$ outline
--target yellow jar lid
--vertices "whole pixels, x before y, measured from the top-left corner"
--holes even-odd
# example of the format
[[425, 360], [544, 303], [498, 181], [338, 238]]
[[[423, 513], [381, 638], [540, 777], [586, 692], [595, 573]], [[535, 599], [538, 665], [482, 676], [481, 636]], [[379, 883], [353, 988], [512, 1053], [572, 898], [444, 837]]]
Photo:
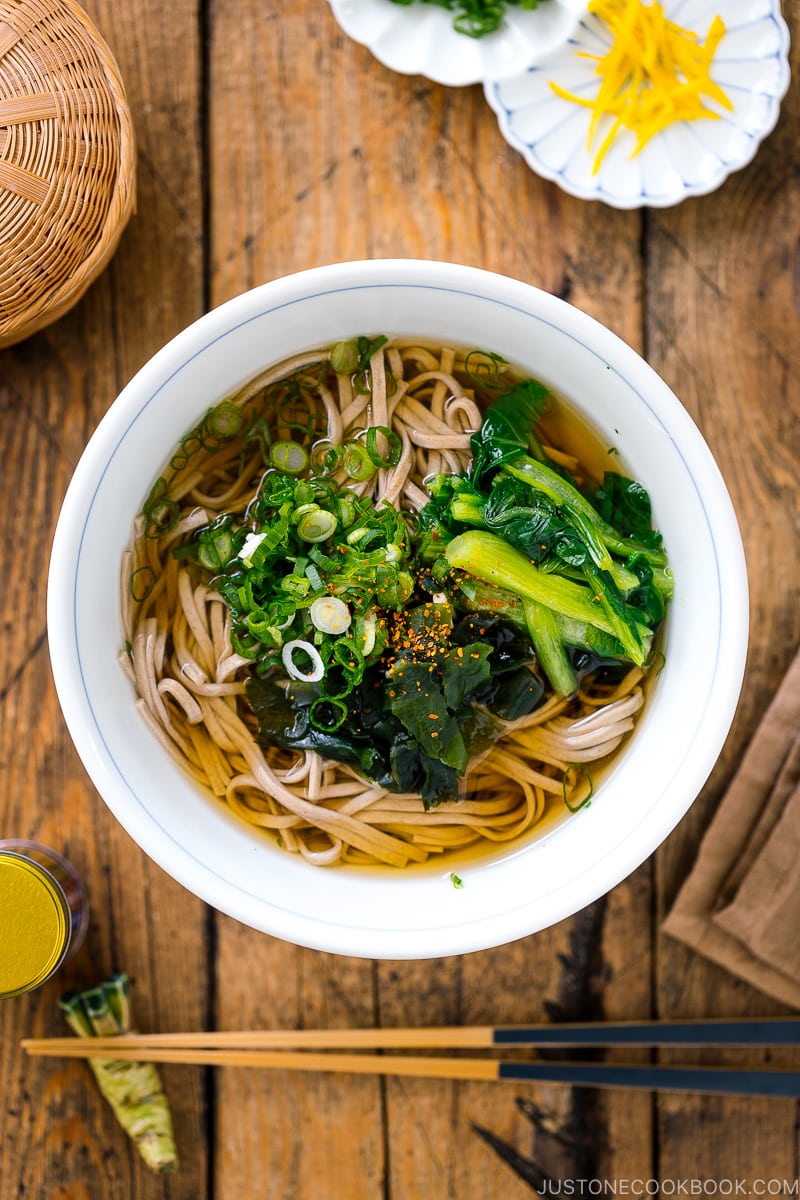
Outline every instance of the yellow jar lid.
[[70, 931], [69, 913], [60, 887], [38, 864], [13, 853], [0, 853], [0, 996], [12, 996], [26, 992], [44, 982], [57, 966], [68, 946]]

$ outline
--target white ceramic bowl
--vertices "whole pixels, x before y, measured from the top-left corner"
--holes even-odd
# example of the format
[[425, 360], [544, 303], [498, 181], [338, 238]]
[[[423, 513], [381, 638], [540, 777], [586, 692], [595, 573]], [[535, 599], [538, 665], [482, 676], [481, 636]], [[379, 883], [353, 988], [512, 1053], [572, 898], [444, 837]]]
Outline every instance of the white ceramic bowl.
[[[748, 623], [747, 583], [741, 540], [725, 485], [701, 435], [675, 396], [641, 358], [601, 325], [557, 298], [511, 279], [463, 266], [407, 259], [336, 264], [276, 280], [220, 306], [184, 331], [152, 358], [111, 405], [85, 450], [69, 486], [55, 536], [49, 576], [48, 615], [52, 667], [64, 717], [86, 769], [107, 805], [131, 836], [164, 870], [209, 904], [259, 930], [311, 948], [375, 958], [423, 958], [478, 950], [516, 939], [566, 918], [614, 886], [651, 854], [689, 808], [718, 757], [735, 709], [743, 673]], [[137, 511], [172, 448], [205, 410], [267, 365], [296, 351], [354, 335], [387, 332], [490, 348], [549, 384], [585, 416], [651, 494], [656, 525], [662, 530], [677, 584], [663, 642], [666, 660], [633, 736], [599, 787], [591, 805], [538, 839], [460, 868], [457, 860], [394, 874], [387, 869], [315, 868], [286, 854], [196, 789], [167, 758], [136, 713], [131, 688], [116, 660], [122, 642], [118, 567]], [[455, 889], [448, 873], [458, 868], [464, 887]]]

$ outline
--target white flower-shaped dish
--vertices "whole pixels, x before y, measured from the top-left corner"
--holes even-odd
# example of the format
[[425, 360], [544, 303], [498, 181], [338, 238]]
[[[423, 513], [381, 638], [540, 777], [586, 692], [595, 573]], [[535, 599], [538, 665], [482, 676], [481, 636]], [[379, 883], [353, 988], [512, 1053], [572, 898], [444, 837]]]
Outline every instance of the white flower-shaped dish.
[[519, 151], [533, 170], [578, 198], [601, 201], [620, 209], [673, 206], [688, 197], [712, 192], [733, 172], [751, 162], [762, 139], [775, 128], [782, 99], [789, 85], [788, 32], [777, 0], [665, 0], [666, 16], [704, 40], [714, 15], [719, 12], [727, 31], [716, 49], [710, 77], [721, 86], [734, 107], [731, 112], [704, 100], [721, 118], [676, 123], [654, 137], [638, 155], [632, 156], [636, 141], [629, 131], [619, 132], [596, 174], [592, 173], [596, 151], [608, 126], [601, 121], [591, 148], [587, 144], [591, 111], [554, 94], [551, 81], [578, 95], [591, 99], [600, 87], [594, 61], [580, 54], [604, 55], [612, 39], [607, 27], [590, 13], [583, 17], [566, 45], [543, 62], [510, 79], [484, 83], [485, 96], [498, 117], [501, 133], [512, 147]]
[[543, 0], [536, 9], [527, 12], [514, 5], [508, 6], [501, 29], [477, 39], [455, 31], [453, 24], [456, 14], [435, 4], [422, 3], [418, 0], [408, 4], [395, 3], [391, 0], [329, 0], [334, 16], [345, 33], [368, 48], [381, 63], [399, 73], [421, 75], [443, 85], [458, 86], [509, 78], [563, 46], [574, 31], [580, 17], [586, 10], [585, 0]]

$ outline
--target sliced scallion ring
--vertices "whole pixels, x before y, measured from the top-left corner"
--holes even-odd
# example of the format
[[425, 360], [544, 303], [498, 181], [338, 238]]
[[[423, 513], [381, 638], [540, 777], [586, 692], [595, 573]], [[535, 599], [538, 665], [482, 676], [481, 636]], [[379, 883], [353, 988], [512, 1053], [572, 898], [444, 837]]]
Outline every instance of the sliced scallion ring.
[[309, 718], [312, 725], [321, 732], [332, 732], [340, 727], [348, 715], [348, 709], [341, 699], [326, 696], [316, 699], [309, 709]]
[[356, 515], [356, 509], [352, 500], [346, 496], [342, 496], [336, 501], [337, 512], [342, 528], [347, 528], [354, 522]]
[[309, 612], [311, 620], [316, 629], [327, 634], [337, 635], [345, 633], [350, 627], [352, 619], [350, 611], [346, 603], [336, 596], [324, 596], [318, 598], [311, 604]]
[[342, 464], [346, 474], [352, 479], [358, 482], [369, 480], [375, 472], [377, 466], [371, 459], [365, 447], [351, 441], [344, 448], [344, 454]]
[[180, 515], [180, 509], [177, 503], [166, 495], [159, 495], [149, 500], [142, 511], [146, 519], [145, 536], [152, 538], [157, 538], [171, 531], [177, 523]]
[[325, 473], [333, 473], [339, 468], [343, 454], [343, 447], [334, 443], [327, 438], [313, 445], [311, 452], [311, 463], [313, 470]]
[[232, 438], [241, 431], [244, 419], [241, 411], [232, 401], [223, 401], [208, 412], [205, 423], [206, 429], [213, 437], [223, 440]]
[[198, 559], [201, 565], [211, 570], [217, 570], [225, 564], [231, 557], [233, 553], [233, 540], [231, 535], [227, 530], [223, 530], [213, 537], [201, 540], [198, 552]]
[[[368, 428], [366, 436], [366, 450], [371, 462], [377, 467], [382, 468], [395, 467], [399, 461], [402, 453], [402, 444], [398, 435], [392, 430], [383, 426], [375, 426]], [[382, 435], [387, 441], [389, 448], [385, 456], [381, 454], [378, 448], [378, 435]]]
[[365, 659], [372, 651], [375, 645], [377, 626], [377, 615], [373, 606], [364, 614], [363, 623], [363, 642], [360, 648]]
[[[325, 671], [324, 665], [318, 650], [310, 643], [302, 639], [295, 639], [284, 644], [281, 655], [284, 667], [288, 675], [293, 679], [308, 682], [319, 682], [324, 677]], [[294, 655], [303, 653], [307, 656], [310, 663], [309, 668], [305, 671], [296, 665], [294, 661]]]
[[303, 518], [307, 516], [320, 511], [320, 507], [315, 501], [311, 500], [310, 501], [299, 504], [291, 514], [291, 519], [293, 524], [298, 525]]
[[299, 474], [308, 466], [308, 456], [303, 446], [297, 442], [289, 440], [283, 440], [274, 443], [270, 448], [270, 460], [276, 468], [289, 474]]
[[132, 573], [130, 581], [130, 588], [132, 597], [137, 603], [141, 603], [148, 598], [156, 581], [156, 575], [152, 568], [148, 564], [138, 568]]
[[297, 525], [297, 534], [304, 541], [311, 543], [316, 543], [324, 541], [333, 535], [337, 527], [337, 520], [333, 514], [317, 507], [316, 511], [305, 514]]
[[331, 351], [330, 358], [331, 365], [336, 373], [342, 375], [351, 375], [359, 366], [360, 357], [357, 339], [350, 339], [336, 344]]

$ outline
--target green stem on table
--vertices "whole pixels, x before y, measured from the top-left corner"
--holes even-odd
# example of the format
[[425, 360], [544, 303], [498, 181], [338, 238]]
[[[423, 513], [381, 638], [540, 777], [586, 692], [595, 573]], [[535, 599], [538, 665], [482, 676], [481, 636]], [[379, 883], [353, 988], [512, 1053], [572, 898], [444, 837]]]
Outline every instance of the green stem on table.
[[[102, 1094], [110, 1105], [117, 1119], [134, 1144], [149, 1168], [159, 1173], [174, 1173], [178, 1164], [171, 1112], [157, 1069], [153, 1064], [122, 1060], [91, 1058], [89, 1064]], [[95, 987], [61, 996], [59, 1005], [70, 1028], [80, 1037], [115, 1036], [131, 1032], [131, 1019], [127, 976], [117, 974]]]

